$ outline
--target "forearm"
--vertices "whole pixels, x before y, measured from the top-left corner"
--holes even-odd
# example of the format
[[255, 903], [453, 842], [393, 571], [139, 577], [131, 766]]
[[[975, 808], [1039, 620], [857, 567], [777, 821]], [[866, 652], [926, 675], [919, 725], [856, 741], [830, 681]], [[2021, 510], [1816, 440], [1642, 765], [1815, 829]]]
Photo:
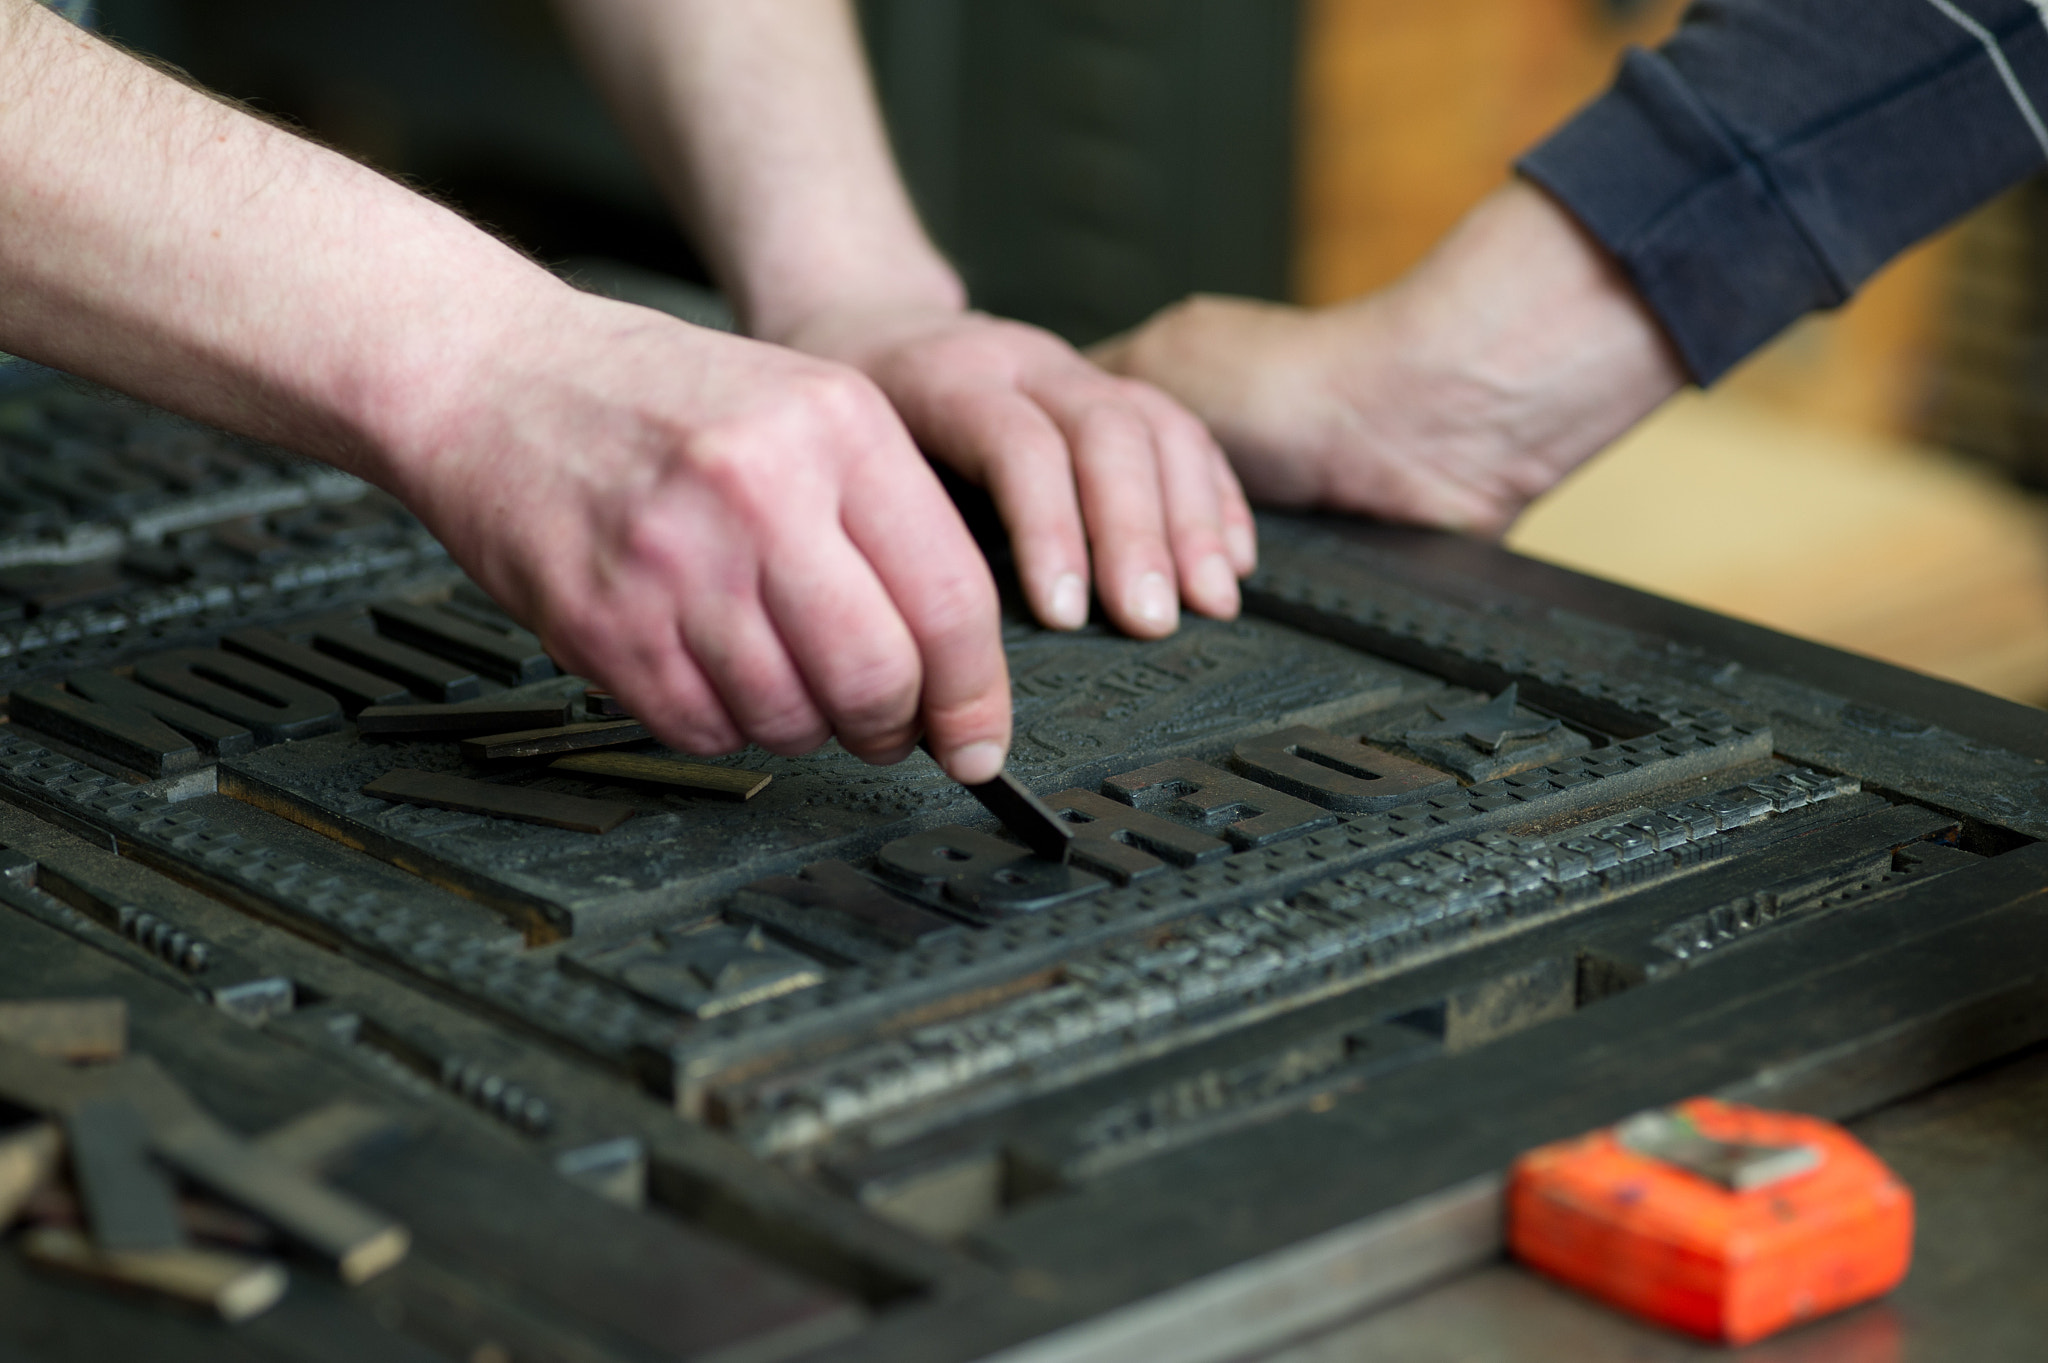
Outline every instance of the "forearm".
[[161, 405], [324, 458], [388, 485], [402, 480], [392, 461], [410, 433], [434, 425], [433, 405], [461, 386], [445, 381], [487, 351], [504, 318], [549, 285], [543, 272], [453, 215], [371, 171], [153, 72], [27, 0], [0, 0], [0, 83], [10, 94], [0, 113], [0, 348], [115, 385]]
[[962, 306], [965, 295], [957, 276], [927, 239], [897, 175], [866, 73], [850, 4], [836, 0], [564, 0], [571, 26], [643, 154], [700, 241], [750, 333], [781, 341], [821, 313]]

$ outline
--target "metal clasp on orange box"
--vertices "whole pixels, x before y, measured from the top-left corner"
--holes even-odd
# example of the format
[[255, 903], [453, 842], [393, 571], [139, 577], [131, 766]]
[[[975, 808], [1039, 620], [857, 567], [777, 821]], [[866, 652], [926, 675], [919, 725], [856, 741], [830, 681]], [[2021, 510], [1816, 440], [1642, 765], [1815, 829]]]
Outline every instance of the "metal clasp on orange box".
[[1843, 1129], [1820, 1119], [1697, 1098], [1668, 1109], [1644, 1113], [1615, 1127], [1537, 1149], [1518, 1160], [1511, 1174], [1508, 1203], [1508, 1245], [1521, 1261], [1617, 1307], [1671, 1328], [1708, 1339], [1741, 1345], [1882, 1294], [1901, 1281], [1910, 1263], [1913, 1226], [1912, 1194], [1876, 1157]]

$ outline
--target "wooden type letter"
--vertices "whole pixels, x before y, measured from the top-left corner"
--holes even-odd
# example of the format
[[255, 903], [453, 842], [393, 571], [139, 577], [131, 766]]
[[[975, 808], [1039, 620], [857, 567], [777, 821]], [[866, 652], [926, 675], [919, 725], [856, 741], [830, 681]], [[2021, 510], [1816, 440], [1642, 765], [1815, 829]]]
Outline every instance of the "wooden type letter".
[[1074, 862], [1123, 883], [1163, 870], [1168, 861], [1184, 867], [1219, 858], [1231, 851], [1229, 843], [1086, 790], [1070, 789], [1045, 797], [1045, 804], [1074, 827], [1070, 858]]
[[205, 760], [193, 741], [139, 708], [95, 702], [48, 681], [17, 686], [9, 696], [9, 716], [15, 723], [69, 742], [153, 779], [199, 768]]
[[683, 931], [664, 930], [650, 936], [568, 958], [582, 970], [621, 985], [657, 1003], [700, 1017], [710, 1017], [823, 982], [824, 975], [814, 960], [768, 940], [758, 927], [719, 922]]
[[107, 1061], [121, 1058], [126, 1051], [127, 1007], [124, 999], [113, 997], [0, 1001], [0, 1040], [45, 1057], [72, 1062]]
[[907, 836], [885, 845], [876, 853], [879, 866], [887, 874], [932, 893], [942, 893], [947, 900], [986, 917], [1039, 910], [1103, 888], [1104, 882], [1071, 866], [1036, 858], [1026, 849], [979, 832], [957, 826], [943, 826]]
[[556, 669], [536, 636], [515, 626], [504, 630], [488, 628], [475, 620], [431, 607], [395, 601], [371, 605], [370, 612], [381, 634], [432, 651], [509, 685], [519, 685], [556, 676]]
[[1245, 774], [1270, 787], [1343, 813], [1372, 813], [1456, 791], [1458, 781], [1447, 773], [1304, 724], [1240, 743], [1233, 752], [1234, 764]]
[[363, 710], [357, 717], [358, 732], [365, 738], [380, 737], [426, 741], [503, 733], [507, 730], [566, 724], [571, 710], [567, 700], [491, 705], [380, 705]]
[[745, 801], [766, 788], [773, 779], [769, 774], [651, 754], [592, 752], [559, 757], [550, 764], [555, 769], [583, 775], [658, 786], [690, 794], [731, 801]]
[[365, 707], [402, 704], [410, 695], [404, 686], [294, 642], [269, 630], [251, 627], [228, 632], [221, 637], [220, 646], [227, 651], [248, 657], [300, 682], [314, 686], [335, 697], [346, 714], [353, 715]]
[[1105, 780], [1104, 793], [1137, 807], [1161, 804], [1195, 818], [1208, 827], [1222, 826], [1223, 833], [1239, 848], [1254, 847], [1335, 823], [1335, 814], [1294, 797], [1191, 759], [1172, 759]]
[[42, 1188], [55, 1173], [63, 1150], [62, 1138], [57, 1127], [49, 1122], [34, 1122], [0, 1132], [0, 1233], [11, 1224], [25, 1202]]
[[312, 624], [314, 648], [366, 670], [395, 678], [417, 696], [445, 704], [477, 699], [482, 695], [480, 679], [470, 670], [354, 625], [344, 619], [330, 618]]
[[216, 757], [232, 757], [254, 750], [258, 738], [247, 726], [133, 680], [101, 669], [88, 669], [68, 674], [65, 681], [70, 690], [93, 701], [143, 711], [197, 742], [204, 751]]
[[612, 692], [590, 687], [584, 694], [584, 712], [594, 718], [630, 718], [623, 704]]
[[613, 747], [647, 740], [652, 736], [645, 726], [633, 720], [561, 725], [557, 727], [502, 733], [462, 741], [461, 752], [466, 759], [483, 762], [533, 758], [600, 748]]
[[333, 696], [244, 657], [210, 649], [185, 649], [147, 656], [136, 663], [136, 679], [153, 688], [248, 726], [262, 745], [310, 737], [337, 730], [342, 724], [341, 708]]
[[125, 1099], [111, 1098], [82, 1102], [69, 1114], [65, 1124], [70, 1165], [96, 1246], [107, 1251], [164, 1249], [183, 1243], [183, 1231], [171, 1181], [149, 1156], [150, 1137], [141, 1114]]
[[283, 1295], [289, 1279], [282, 1265], [222, 1251], [185, 1246], [146, 1251], [112, 1251], [96, 1247], [76, 1231], [55, 1227], [38, 1227], [23, 1236], [22, 1251], [31, 1262], [106, 1283], [146, 1291], [209, 1309], [226, 1322], [243, 1321], [264, 1312]]
[[843, 861], [823, 861], [804, 867], [799, 877], [777, 876], [743, 887], [735, 897], [730, 913], [759, 923], [809, 949], [818, 950], [851, 963], [878, 960], [936, 934], [959, 929], [960, 923], [886, 890]]
[[556, 794], [400, 768], [362, 787], [364, 794], [391, 801], [496, 816], [588, 833], [604, 833], [620, 824], [637, 812], [631, 805]]

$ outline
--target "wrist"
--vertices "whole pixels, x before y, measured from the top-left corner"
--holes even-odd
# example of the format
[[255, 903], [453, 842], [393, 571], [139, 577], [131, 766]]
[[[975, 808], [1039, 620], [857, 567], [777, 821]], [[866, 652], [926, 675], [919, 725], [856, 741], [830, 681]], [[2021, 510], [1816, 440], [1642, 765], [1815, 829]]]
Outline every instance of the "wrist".
[[736, 304], [745, 331], [758, 339], [820, 354], [830, 353], [814, 347], [839, 342], [875, 327], [904, 328], [916, 325], [916, 319], [956, 315], [967, 309], [967, 292], [956, 271], [934, 250], [913, 253], [893, 266], [835, 269], [824, 259], [809, 269], [772, 272], [774, 282], [741, 289]]

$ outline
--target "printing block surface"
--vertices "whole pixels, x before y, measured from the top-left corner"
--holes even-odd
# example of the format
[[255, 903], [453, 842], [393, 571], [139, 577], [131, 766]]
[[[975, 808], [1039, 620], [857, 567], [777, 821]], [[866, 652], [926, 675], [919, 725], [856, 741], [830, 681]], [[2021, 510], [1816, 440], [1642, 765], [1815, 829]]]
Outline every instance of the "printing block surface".
[[0, 403], [0, 673], [11, 692], [0, 750], [0, 997], [125, 999], [131, 1051], [168, 1071], [241, 1138], [306, 1125], [336, 1099], [390, 1115], [396, 1134], [335, 1175], [354, 1197], [412, 1230], [416, 1251], [382, 1279], [350, 1288], [297, 1259], [283, 1305], [233, 1327], [33, 1274], [11, 1240], [0, 1246], [0, 1342], [38, 1356], [974, 1359], [1021, 1347], [1080, 1358], [1121, 1338], [1146, 1357], [1228, 1358], [1496, 1254], [1498, 1174], [1518, 1150], [1698, 1092], [1733, 1093], [1845, 1116], [2037, 1039], [2048, 817], [2048, 721], [1987, 698], [1681, 613], [1483, 547], [1323, 521], [1268, 517], [1240, 621], [1191, 620], [1164, 642], [1006, 624], [1018, 734], [1010, 769], [1075, 830], [1066, 864], [1037, 859], [922, 755], [879, 769], [839, 752], [693, 758], [696, 784], [644, 777], [676, 761], [476, 590], [403, 510], [352, 480], [128, 404], [58, 388]]

